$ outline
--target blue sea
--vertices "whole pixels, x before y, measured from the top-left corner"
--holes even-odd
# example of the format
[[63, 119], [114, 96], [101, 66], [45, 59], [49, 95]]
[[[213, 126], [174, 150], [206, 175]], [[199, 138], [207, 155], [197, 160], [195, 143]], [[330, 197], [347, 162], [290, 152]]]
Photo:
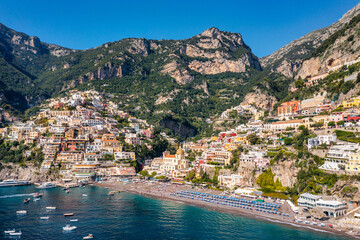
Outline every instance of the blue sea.
[[[14, 229], [22, 231], [21, 239], [34, 239], [38, 240], [47, 239], [81, 239], [90, 233], [94, 235], [94, 239], [116, 240], [121, 239], [192, 239], [219, 239], [223, 240], [250, 239], [260, 240], [267, 239], [283, 239], [330, 240], [347, 239], [332, 234], [313, 231], [234, 215], [217, 212], [206, 209], [175, 202], [159, 200], [123, 192], [117, 194], [109, 199], [107, 195], [110, 190], [94, 186], [87, 186], [83, 188], [72, 188], [68, 194], [60, 188], [38, 190], [33, 186], [0, 188], [0, 239], [15, 238], [5, 235], [3, 230]], [[79, 222], [70, 222], [77, 227], [75, 231], [65, 232], [61, 229], [73, 219], [77, 218]], [[40, 201], [34, 202], [30, 193], [41, 192], [45, 194]], [[27, 214], [23, 216], [16, 215], [16, 210], [27, 210]], [[49, 211], [44, 208], [48, 206], [57, 206], [56, 210]], [[67, 218], [62, 215], [71, 212], [75, 213], [73, 217]], [[23, 199], [31, 197], [31, 202], [24, 204]], [[40, 220], [40, 216], [50, 216], [49, 220]]]

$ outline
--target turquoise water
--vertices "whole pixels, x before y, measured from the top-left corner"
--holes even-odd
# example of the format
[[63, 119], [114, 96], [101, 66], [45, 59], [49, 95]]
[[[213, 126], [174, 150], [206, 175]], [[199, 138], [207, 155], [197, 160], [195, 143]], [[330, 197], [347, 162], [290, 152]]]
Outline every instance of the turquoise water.
[[[92, 186], [71, 189], [69, 194], [65, 193], [61, 188], [40, 190], [44, 195], [40, 201], [24, 204], [22, 200], [31, 196], [25, 195], [38, 191], [34, 186], [0, 188], [0, 239], [11, 238], [4, 234], [4, 230], [15, 228], [23, 232], [21, 239], [80, 239], [90, 233], [94, 235], [95, 239], [184, 239], [220, 239], [224, 240], [247, 239], [296, 239], [331, 240], [346, 239], [326, 233], [323, 233], [291, 227], [214, 211], [169, 201], [163, 201], [126, 193], [118, 193], [110, 199], [107, 199], [108, 189]], [[70, 224], [78, 227], [74, 232], [63, 232], [62, 227], [69, 223], [69, 218], [65, 218], [62, 214], [72, 212], [78, 221]], [[24, 216], [16, 216], [16, 210], [27, 210], [28, 214]], [[58, 210], [46, 211], [45, 206], [56, 206]], [[50, 216], [49, 220], [40, 220], [40, 216]], [[87, 198], [81, 195], [88, 194]]]

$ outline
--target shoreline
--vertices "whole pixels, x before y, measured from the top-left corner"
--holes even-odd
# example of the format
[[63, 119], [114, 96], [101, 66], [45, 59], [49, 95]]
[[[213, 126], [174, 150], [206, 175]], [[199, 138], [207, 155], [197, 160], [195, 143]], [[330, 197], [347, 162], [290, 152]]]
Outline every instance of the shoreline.
[[[108, 188], [112, 190], [122, 191], [144, 196], [147, 197], [162, 200], [176, 202], [192, 206], [204, 208], [210, 210], [228, 214], [232, 214], [244, 217], [272, 223], [275, 224], [285, 225], [289, 227], [296, 228], [300, 228], [313, 231], [320, 233], [334, 234], [351, 239], [360, 239], [360, 235], [352, 235], [345, 231], [338, 230], [334, 228], [315, 226], [308, 224], [300, 224], [294, 222], [295, 216], [292, 212], [289, 219], [282, 217], [254, 212], [244, 209], [215, 204], [201, 201], [178, 197], [170, 196], [171, 190], [186, 190], [195, 190], [185, 186], [171, 186], [173, 187], [169, 192], [168, 188], [164, 193], [159, 189], [167, 187], [163, 185], [159, 185], [143, 186], [135, 184], [121, 184], [118, 182], [107, 182], [105, 183], [94, 183], [93, 185], [101, 187]], [[151, 187], [157, 187], [160, 191], [152, 191]]]

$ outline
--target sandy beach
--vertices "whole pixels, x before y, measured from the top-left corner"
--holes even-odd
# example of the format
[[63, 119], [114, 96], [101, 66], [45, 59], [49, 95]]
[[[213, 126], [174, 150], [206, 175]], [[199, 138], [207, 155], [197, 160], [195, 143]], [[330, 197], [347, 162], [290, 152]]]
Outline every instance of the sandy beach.
[[[180, 197], [174, 194], [180, 191], [192, 191], [216, 195], [224, 195], [224, 192], [209, 189], [193, 188], [191, 186], [183, 185], [178, 185], [170, 183], [157, 183], [146, 181], [142, 182], [134, 183], [108, 182], [96, 183], [94, 185], [108, 188], [112, 190], [120, 191], [124, 191], [158, 199], [175, 201], [206, 208], [212, 210], [231, 214], [235, 214], [247, 217], [254, 218], [280, 224], [286, 224], [293, 227], [310, 229], [316, 231], [329, 232], [355, 239], [360, 239], [360, 235], [353, 235], [349, 233], [349, 230], [343, 230], [334, 225], [334, 229], [329, 227], [329, 222], [323, 222], [327, 225], [324, 227], [318, 226], [314, 226], [310, 224], [300, 223], [295, 222], [296, 217], [290, 207], [286, 202], [281, 205], [278, 211], [289, 215], [289, 217], [285, 216], [275, 215], [270, 213], [235, 207], [207, 202], [196, 199], [192, 199]], [[274, 201], [270, 199], [264, 199], [266, 203], [274, 203]], [[238, 197], [236, 198], [241, 198], [245, 200], [252, 200], [250, 197]]]

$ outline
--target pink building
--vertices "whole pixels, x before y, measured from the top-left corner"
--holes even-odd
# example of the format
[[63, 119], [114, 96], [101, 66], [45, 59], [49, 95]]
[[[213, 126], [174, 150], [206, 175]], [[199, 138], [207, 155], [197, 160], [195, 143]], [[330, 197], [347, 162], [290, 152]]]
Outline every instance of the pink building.
[[343, 112], [334, 112], [330, 114], [330, 121], [336, 122], [335, 123], [340, 121], [344, 121], [344, 116]]

